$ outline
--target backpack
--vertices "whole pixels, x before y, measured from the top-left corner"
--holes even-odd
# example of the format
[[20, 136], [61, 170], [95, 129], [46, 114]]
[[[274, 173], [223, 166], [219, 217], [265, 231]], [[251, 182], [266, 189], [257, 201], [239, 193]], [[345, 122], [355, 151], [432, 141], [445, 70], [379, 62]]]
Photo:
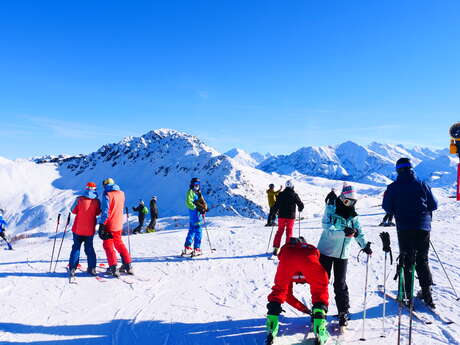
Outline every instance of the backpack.
[[147, 213], [148, 215], [149, 211], [147, 207], [145, 205], [141, 211], [142, 213], [146, 215]]

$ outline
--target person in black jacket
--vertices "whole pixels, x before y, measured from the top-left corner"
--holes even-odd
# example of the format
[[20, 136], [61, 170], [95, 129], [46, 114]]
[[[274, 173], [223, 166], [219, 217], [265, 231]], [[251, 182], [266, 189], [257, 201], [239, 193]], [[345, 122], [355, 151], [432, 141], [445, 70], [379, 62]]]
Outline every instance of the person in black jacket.
[[382, 206], [385, 211], [395, 216], [400, 251], [400, 255], [404, 258], [400, 264], [404, 264], [404, 273], [406, 284], [405, 288], [407, 292], [411, 292], [411, 263], [415, 261], [415, 267], [421, 288], [421, 296], [427, 305], [433, 308], [435, 307], [432, 297], [431, 290], [431, 286], [433, 282], [428, 260], [428, 255], [430, 244], [430, 234], [431, 228], [432, 212], [437, 209], [437, 202], [433, 195], [429, 186], [415, 177], [411, 162], [408, 158], [400, 158], [396, 164], [396, 170], [398, 174], [396, 181], [389, 185], [384, 195]]
[[154, 195], [150, 201], [150, 212], [151, 220], [146, 230], [146, 232], [155, 232], [156, 221], [158, 217], [157, 199]]
[[325, 203], [328, 205], [334, 205], [335, 201], [337, 198], [337, 196], [335, 192], [335, 188], [331, 188], [331, 190], [328, 194], [325, 199]]
[[304, 206], [297, 193], [294, 192], [294, 186], [291, 180], [287, 180], [285, 187], [285, 190], [280, 193], [277, 198], [274, 206], [273, 207], [275, 216], [278, 212], [278, 229], [273, 241], [273, 254], [277, 255], [280, 247], [283, 234], [286, 230], [286, 244], [292, 236], [296, 213], [296, 206], [298, 207], [299, 213], [303, 210]]
[[133, 207], [133, 211], [138, 212], [138, 217], [139, 225], [134, 229], [132, 233], [134, 234], [141, 233], [142, 228], [144, 224], [145, 216], [145, 214], [148, 213], [148, 209], [145, 213], [145, 207], [144, 202], [143, 200], [139, 200], [139, 203], [137, 207]]

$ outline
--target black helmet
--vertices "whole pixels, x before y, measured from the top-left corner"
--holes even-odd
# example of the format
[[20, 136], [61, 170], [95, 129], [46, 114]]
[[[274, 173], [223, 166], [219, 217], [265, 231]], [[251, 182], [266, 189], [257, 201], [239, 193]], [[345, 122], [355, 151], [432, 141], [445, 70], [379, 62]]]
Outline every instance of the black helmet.
[[200, 185], [200, 181], [199, 178], [195, 177], [191, 179], [190, 184], [190, 188], [193, 189], [193, 186], [198, 184], [199, 185]]
[[395, 167], [398, 174], [405, 171], [409, 171], [412, 170], [413, 167], [409, 158], [400, 158], [396, 163], [396, 167]]
[[269, 188], [274, 188], [274, 184], [272, 182], [270, 185], [269, 183]]

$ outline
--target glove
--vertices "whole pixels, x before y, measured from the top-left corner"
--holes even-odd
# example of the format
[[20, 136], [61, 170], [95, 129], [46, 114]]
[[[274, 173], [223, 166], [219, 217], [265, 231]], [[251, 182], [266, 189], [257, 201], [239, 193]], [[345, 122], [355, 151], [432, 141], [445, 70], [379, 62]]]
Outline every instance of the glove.
[[380, 235], [379, 235], [382, 240], [383, 246], [383, 251], [385, 252], [389, 252], [391, 251], [390, 240], [390, 236], [388, 232], [381, 232]]
[[102, 224], [99, 224], [98, 234], [101, 240], [107, 240], [113, 238], [112, 234], [108, 231], [105, 228], [104, 224], [100, 223]]
[[364, 253], [369, 254], [367, 255], [372, 255], [373, 252], [370, 246], [371, 246], [371, 242], [367, 242], [366, 246], [364, 246], [366, 247], [362, 249]]
[[267, 315], [267, 319], [266, 324], [267, 332], [272, 335], [273, 338], [276, 337], [279, 329], [279, 316], [277, 315]]
[[329, 334], [327, 330], [327, 326], [326, 317], [327, 308], [324, 304], [320, 303], [316, 303], [313, 307], [312, 313], [313, 321], [313, 329], [314, 333], [319, 340], [324, 344], [329, 336]]
[[350, 227], [345, 227], [343, 231], [344, 231], [346, 237], [353, 237], [355, 235], [356, 231], [356, 230]]

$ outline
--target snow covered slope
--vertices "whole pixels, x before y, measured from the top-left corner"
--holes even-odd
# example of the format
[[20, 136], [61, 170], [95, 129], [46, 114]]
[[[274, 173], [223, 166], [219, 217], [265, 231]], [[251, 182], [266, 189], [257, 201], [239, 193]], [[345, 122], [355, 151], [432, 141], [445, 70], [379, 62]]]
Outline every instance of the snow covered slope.
[[[217, 251], [210, 254], [207, 240], [203, 241], [204, 256], [192, 260], [177, 257], [187, 232], [187, 219], [183, 217], [161, 218], [158, 232], [130, 237], [135, 270], [140, 279], [128, 284], [112, 278], [102, 282], [78, 272], [77, 284], [69, 284], [66, 277], [66, 265], [71, 246], [69, 237], [65, 240], [56, 273], [48, 273], [52, 239], [34, 238], [17, 243], [14, 251], [0, 251], [0, 300], [2, 307], [0, 318], [0, 344], [5, 345], [34, 344], [87, 345], [263, 345], [265, 334], [266, 299], [271, 289], [276, 268], [275, 262], [267, 260], [265, 253], [271, 229], [263, 226], [264, 221], [237, 217], [209, 217], [208, 226], [210, 238]], [[357, 262], [358, 247], [353, 244], [348, 265], [348, 282], [351, 301], [351, 322], [342, 345], [363, 344], [382, 345], [397, 344], [397, 304], [387, 301], [386, 338], [382, 338], [382, 297], [376, 286], [383, 283], [383, 267], [384, 257], [378, 235], [382, 228], [375, 227], [383, 216], [382, 210], [375, 206], [381, 202], [380, 196], [362, 195], [357, 208], [368, 239], [373, 242], [374, 253], [370, 261], [367, 305], [366, 342], [359, 342], [362, 332], [362, 313], [365, 279], [365, 258]], [[460, 345], [460, 314], [451, 290], [433, 253], [430, 257], [435, 282], [434, 293], [438, 309], [457, 323], [448, 326], [427, 314], [434, 324], [428, 325], [414, 320], [413, 345]], [[445, 264], [457, 291], [460, 291], [460, 261], [456, 245], [460, 240], [458, 225], [459, 204], [439, 193], [440, 209], [435, 215], [432, 240]], [[308, 344], [302, 340], [311, 320], [285, 304], [277, 344]], [[300, 232], [310, 243], [317, 244], [321, 231], [321, 216], [304, 219], [300, 225]], [[310, 303], [309, 289], [303, 285], [295, 285], [294, 294]], [[405, 311], [402, 318], [403, 345], [408, 341], [408, 315]], [[100, 263], [106, 263], [101, 241], [95, 238], [95, 246]], [[329, 285], [330, 298], [329, 321], [336, 312], [332, 285]], [[394, 257], [398, 255], [395, 228], [385, 228], [391, 235]], [[394, 265], [389, 271], [387, 287], [394, 292], [398, 286], [392, 279], [395, 269]], [[86, 269], [86, 261], [82, 252], [81, 266]], [[314, 200], [306, 199], [307, 206]], [[330, 344], [336, 344], [334, 336]]]
[[232, 158], [236, 161], [242, 165], [250, 166], [251, 167], [255, 167], [262, 162], [267, 159], [271, 157], [272, 155], [268, 153], [266, 154], [262, 154], [257, 152], [249, 153], [241, 149], [237, 148], [234, 148], [224, 153], [226, 155]]

